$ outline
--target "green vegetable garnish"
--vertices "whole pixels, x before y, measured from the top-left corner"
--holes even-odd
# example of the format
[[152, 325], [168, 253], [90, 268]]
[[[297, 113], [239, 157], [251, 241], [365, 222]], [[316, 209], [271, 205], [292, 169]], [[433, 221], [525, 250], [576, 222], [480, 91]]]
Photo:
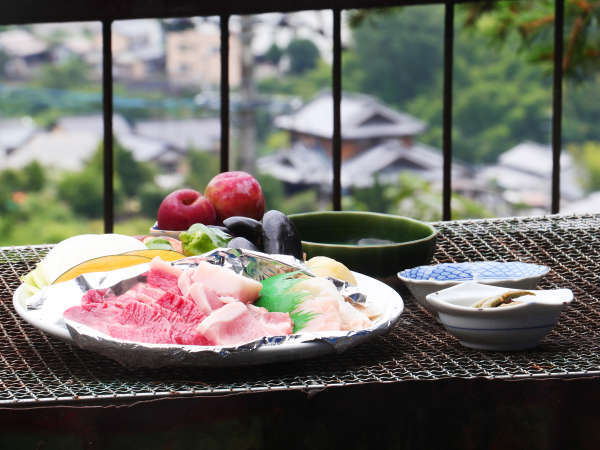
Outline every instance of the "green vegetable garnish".
[[22, 281], [25, 287], [26, 293], [30, 296], [35, 294], [41, 290], [41, 289], [50, 284], [46, 278], [42, 269], [39, 264], [36, 268], [27, 274], [21, 277], [21, 281]]
[[262, 288], [260, 292], [260, 296], [255, 303], [256, 306], [264, 307], [271, 312], [280, 312], [289, 313], [294, 323], [294, 333], [304, 328], [310, 320], [314, 318], [316, 314], [298, 311], [298, 309], [309, 294], [310, 293], [293, 289], [300, 282], [305, 278], [295, 278], [299, 271], [287, 273], [276, 275], [262, 281]]
[[174, 250], [169, 241], [163, 238], [154, 238], [145, 242], [146, 247], [150, 249], [165, 250]]
[[185, 255], [189, 256], [202, 254], [219, 247], [226, 247], [228, 242], [231, 240], [231, 236], [217, 228], [210, 228], [203, 224], [198, 223], [193, 225], [186, 231], [181, 233], [179, 237], [182, 243], [183, 250]]

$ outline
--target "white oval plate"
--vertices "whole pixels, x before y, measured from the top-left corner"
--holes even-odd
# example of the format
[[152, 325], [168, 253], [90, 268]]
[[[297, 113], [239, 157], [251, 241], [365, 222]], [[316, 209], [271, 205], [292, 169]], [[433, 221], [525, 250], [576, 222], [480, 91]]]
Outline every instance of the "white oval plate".
[[[397, 321], [404, 308], [403, 300], [399, 294], [389, 286], [373, 278], [359, 273], [353, 272], [361, 291], [367, 295], [368, 300], [374, 302], [374, 306], [382, 311], [380, 318], [375, 321], [372, 327], [349, 336], [339, 336], [338, 334], [314, 333], [315, 340], [303, 341], [290, 341], [277, 344], [263, 345], [249, 351], [215, 351], [214, 347], [191, 346], [171, 344], [142, 344], [124, 341], [105, 336], [100, 340], [79, 336], [78, 341], [84, 348], [101, 353], [126, 365], [134, 367], [157, 367], [175, 365], [208, 366], [213, 367], [262, 364], [308, 358], [346, 350], [378, 335], [386, 334]], [[71, 343], [73, 339], [63, 320], [57, 322], [55, 313], [50, 317], [42, 310], [27, 310], [24, 287], [22, 284], [14, 293], [13, 304], [17, 312], [26, 322], [48, 334]], [[73, 299], [65, 299], [65, 304], [53, 310], [63, 311], [75, 304]], [[74, 332], [85, 332], [85, 325], [70, 323]], [[94, 330], [91, 334], [100, 334]], [[328, 341], [335, 341], [335, 346]], [[110, 341], [110, 348], [105, 344]], [[197, 351], [204, 349], [208, 351]]]

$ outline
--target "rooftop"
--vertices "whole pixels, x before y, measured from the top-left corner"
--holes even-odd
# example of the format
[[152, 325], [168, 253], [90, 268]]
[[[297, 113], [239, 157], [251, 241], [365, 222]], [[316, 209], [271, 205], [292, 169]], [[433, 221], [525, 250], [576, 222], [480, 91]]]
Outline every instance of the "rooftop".
[[[407, 136], [413, 136], [422, 132], [425, 128], [425, 123], [405, 113], [396, 111], [384, 105], [369, 95], [349, 93], [343, 93], [341, 104], [341, 131], [343, 139], [360, 139]], [[331, 93], [322, 93], [313, 100], [306, 104], [294, 113], [277, 117], [274, 122], [276, 126], [282, 129], [330, 139], [332, 134], [333, 126], [333, 101]]]

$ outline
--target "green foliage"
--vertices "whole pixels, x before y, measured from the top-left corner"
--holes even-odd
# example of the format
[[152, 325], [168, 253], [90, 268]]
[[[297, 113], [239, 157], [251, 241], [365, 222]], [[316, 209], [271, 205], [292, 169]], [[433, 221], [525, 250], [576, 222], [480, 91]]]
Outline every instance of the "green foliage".
[[[493, 51], [470, 31], [457, 30], [455, 34], [453, 102], [453, 140], [455, 157], [469, 163], [492, 162], [501, 153], [523, 140], [547, 141], [550, 121], [551, 95], [551, 84], [541, 68], [527, 64], [523, 56], [515, 56], [519, 42], [510, 38], [504, 46]], [[389, 9], [363, 16], [354, 30], [354, 48], [345, 55], [344, 76], [344, 87], [373, 95], [400, 110], [404, 110], [426, 122], [429, 128], [418, 139], [436, 147], [441, 146], [442, 128], [442, 98], [443, 76], [442, 66], [443, 8], [429, 6]], [[458, 14], [457, 22], [465, 21], [465, 12], [461, 9]]]
[[152, 183], [145, 183], [139, 190], [137, 196], [140, 202], [140, 213], [147, 217], [156, 217], [160, 204], [169, 192]]
[[443, 6], [386, 9], [379, 13], [375, 12], [359, 22], [360, 26], [353, 29], [353, 49], [357, 58], [350, 58], [345, 53], [344, 75], [344, 89], [356, 89], [374, 95], [388, 103], [400, 106], [417, 95], [428, 92], [435, 88], [436, 73], [442, 65], [443, 49]]
[[103, 178], [102, 173], [88, 168], [80, 173], [71, 173], [64, 175], [58, 185], [58, 194], [59, 198], [69, 204], [74, 212], [87, 218], [102, 218], [104, 205], [103, 196]]
[[[489, 2], [467, 6], [464, 25], [476, 28], [480, 33], [487, 36], [497, 47], [501, 47], [513, 39], [519, 41], [518, 49], [528, 60], [539, 64], [549, 72], [552, 68], [554, 53], [553, 33], [554, 29], [554, 0], [540, 0], [533, 2]], [[563, 68], [566, 76], [576, 80], [586, 79], [590, 74], [596, 74], [600, 66], [600, 31], [598, 25], [600, 18], [600, 3], [575, 0], [565, 0], [565, 8]]]
[[275, 43], [273, 43], [265, 53], [263, 56], [264, 59], [269, 62], [275, 65], [278, 65], [284, 53], [284, 51]]
[[0, 76], [4, 76], [5, 74], [6, 65], [10, 59], [9, 55], [4, 51], [0, 48]]
[[74, 214], [69, 206], [56, 201], [54, 194], [49, 192], [27, 194], [21, 204], [12, 203], [12, 207], [0, 216], [0, 245], [16, 245], [50, 243], [55, 243], [75, 234], [102, 232], [102, 221], [82, 221]]
[[192, 149], [190, 149], [187, 156], [188, 170], [185, 179], [185, 186], [203, 192], [207, 184], [214, 176], [220, 172], [220, 164], [219, 155], [210, 152]]
[[274, 131], [268, 135], [265, 141], [265, 145], [261, 149], [261, 154], [265, 155], [285, 148], [289, 148], [290, 144], [290, 137], [288, 132], [284, 131]]
[[319, 60], [315, 68], [306, 72], [300, 76], [292, 74], [285, 77], [275, 77], [264, 79], [258, 82], [258, 90], [261, 94], [270, 95], [268, 94], [298, 96], [307, 101], [311, 99], [320, 91], [331, 87], [331, 66], [322, 60]]
[[23, 190], [30, 192], [38, 192], [42, 190], [45, 186], [47, 181], [46, 172], [43, 166], [36, 160], [35, 160], [27, 164], [23, 169], [23, 176], [25, 185]]
[[319, 51], [316, 45], [311, 40], [303, 39], [294, 39], [287, 45], [286, 52], [290, 59], [290, 65], [289, 72], [296, 75], [300, 75], [315, 68], [320, 57]]
[[600, 190], [600, 143], [596, 142], [587, 142], [581, 145], [574, 145], [569, 149], [574, 158], [576, 163], [580, 169], [582, 175], [581, 179], [583, 187], [588, 191], [596, 191]]
[[[114, 161], [116, 177], [122, 188], [123, 192], [126, 196], [131, 196], [136, 195], [141, 186], [146, 183], [153, 181], [155, 173], [152, 167], [146, 163], [136, 161], [133, 156], [133, 153], [121, 145], [117, 139], [114, 139], [113, 148]], [[101, 142], [96, 151], [88, 163], [87, 167], [96, 172], [103, 173], [104, 162], [103, 147], [103, 142]]]
[[[438, 191], [427, 181], [413, 174], [407, 172], [400, 175], [397, 183], [392, 185], [382, 185], [376, 183], [371, 188], [354, 189], [351, 196], [343, 197], [343, 208], [349, 210], [373, 211], [384, 212], [417, 218], [422, 220], [433, 221], [442, 219], [442, 193]], [[476, 202], [457, 194], [452, 194], [452, 219], [491, 217], [493, 215], [481, 205]]]
[[90, 69], [83, 59], [73, 57], [60, 64], [47, 64], [41, 67], [39, 72], [35, 78], [33, 83], [46, 87], [50, 87], [56, 89], [71, 89], [87, 85], [90, 79]]

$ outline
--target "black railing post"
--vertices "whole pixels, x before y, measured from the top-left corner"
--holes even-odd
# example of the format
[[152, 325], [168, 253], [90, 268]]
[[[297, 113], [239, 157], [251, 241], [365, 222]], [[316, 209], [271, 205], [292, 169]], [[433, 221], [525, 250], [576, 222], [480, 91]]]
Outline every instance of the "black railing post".
[[332, 148], [333, 192], [333, 209], [337, 211], [341, 210], [341, 159], [342, 154], [341, 149], [341, 103], [342, 87], [341, 64], [341, 9], [333, 9], [333, 56], [332, 79], [333, 109], [333, 131]]
[[453, 64], [454, 30], [454, 0], [447, 0], [445, 6], [444, 45], [444, 73], [443, 96], [443, 136], [442, 140], [443, 154], [444, 159], [443, 164], [443, 195], [442, 216], [443, 220], [451, 220], [451, 199], [452, 189], [451, 180], [452, 158], [452, 110]]
[[554, 215], [560, 211], [560, 159], [562, 147], [562, 95], [563, 73], [563, 46], [564, 40], [563, 36], [564, 16], [564, 0], [555, 0], [554, 42], [553, 93], [552, 139], [553, 164], [552, 175], [552, 200], [551, 211]]
[[221, 69], [220, 94], [220, 111], [221, 133], [220, 164], [220, 171], [224, 172], [229, 170], [229, 146], [230, 126], [229, 103], [229, 15], [225, 14], [220, 16], [220, 43], [221, 47], [220, 51]]
[[103, 120], [104, 128], [103, 151], [103, 168], [104, 190], [104, 233], [112, 233], [114, 228], [114, 185], [113, 181], [114, 165], [113, 136], [113, 128], [112, 124], [113, 116], [113, 87], [112, 64], [112, 51], [111, 20], [103, 20], [102, 25], [103, 63]]

